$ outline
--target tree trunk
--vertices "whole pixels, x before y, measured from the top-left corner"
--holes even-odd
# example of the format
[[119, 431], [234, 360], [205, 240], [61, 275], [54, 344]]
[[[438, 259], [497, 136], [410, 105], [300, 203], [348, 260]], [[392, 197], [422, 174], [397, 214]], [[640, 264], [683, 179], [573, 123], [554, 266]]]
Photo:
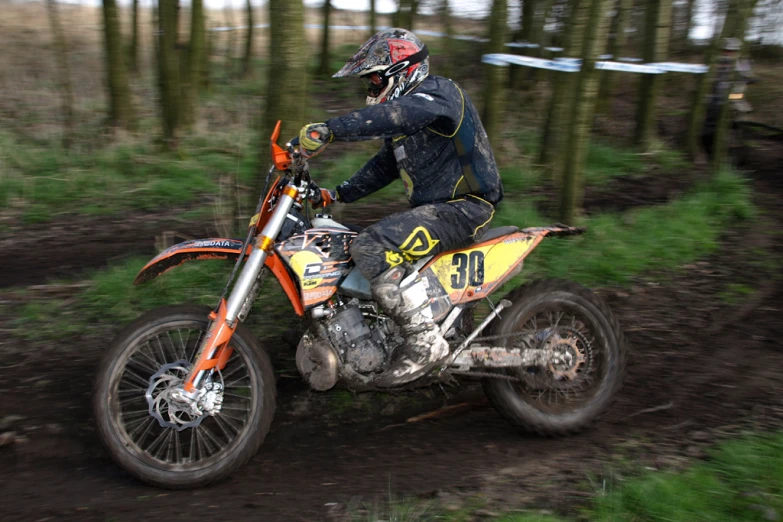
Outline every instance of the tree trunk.
[[[486, 75], [486, 82], [484, 96], [484, 110], [482, 121], [491, 143], [497, 144], [500, 136], [501, 124], [500, 120], [504, 102], [503, 84], [507, 73], [504, 68], [488, 64], [484, 64]], [[502, 53], [504, 49], [507, 23], [507, 0], [493, 0], [489, 24], [487, 53]]]
[[201, 89], [203, 93], [209, 90], [211, 86], [211, 59], [215, 46], [216, 36], [217, 32], [206, 30], [206, 22], [205, 24], [205, 47], [202, 55], [201, 80]]
[[[624, 51], [626, 44], [626, 29], [628, 16], [633, 5], [633, 0], [617, 0], [615, 16], [613, 16], [607, 49], [607, 54], [613, 55], [611, 59], [617, 61]], [[600, 84], [598, 98], [597, 112], [604, 113], [608, 108], [612, 93], [613, 81], [617, 73], [603, 70], [600, 74]]]
[[51, 30], [54, 41], [53, 43], [57, 65], [59, 79], [58, 80], [59, 86], [61, 93], [61, 106], [63, 122], [63, 133], [62, 144], [64, 149], [69, 149], [71, 145], [74, 125], [73, 108], [73, 95], [68, 58], [68, 46], [59, 19], [57, 5], [55, 0], [47, 0], [47, 8]]
[[[671, 22], [672, 0], [650, 0], [647, 5], [646, 18], [645, 41], [643, 57], [646, 63], [665, 61], [668, 55]], [[634, 142], [645, 149], [651, 148], [656, 136], [656, 112], [655, 108], [658, 86], [661, 80], [658, 74], [643, 74], [640, 79], [639, 101], [637, 111]]]
[[453, 27], [449, 0], [441, 0], [440, 9], [440, 13], [444, 36], [442, 40], [443, 44], [443, 55], [445, 59], [440, 72], [445, 77], [449, 78], [453, 76], [454, 70], [452, 66], [453, 50]]
[[398, 26], [412, 31], [414, 28], [414, 22], [416, 17], [419, 1], [417, 0], [400, 0], [400, 4], [398, 12]]
[[[261, 161], [263, 165], [268, 165], [269, 138], [277, 121], [282, 119], [281, 143], [297, 135], [305, 120], [307, 73], [307, 53], [303, 51], [308, 47], [304, 26], [304, 8], [302, 0], [269, 0], [270, 44], [268, 71], [268, 83], [266, 91], [266, 104], [261, 129]], [[262, 176], [258, 176], [254, 188], [254, 197], [260, 193], [264, 180]]]
[[[553, 77], [554, 88], [547, 111], [547, 118], [542, 136], [539, 158], [539, 164], [548, 166], [555, 175], [555, 181], [559, 182], [557, 175], [559, 170], [555, 164], [560, 147], [560, 142], [566, 130], [563, 123], [570, 111], [573, 99], [573, 90], [576, 73], [566, 72], [554, 72]], [[587, 16], [586, 5], [587, 0], [570, 0], [568, 6], [568, 21], [564, 30], [565, 42], [563, 56], [568, 57], [579, 57], [581, 52]]]
[[103, 0], [104, 37], [106, 57], [106, 68], [110, 110], [109, 119], [111, 125], [130, 129], [134, 127], [125, 58], [122, 48], [118, 10], [115, 0]]
[[172, 151], [178, 147], [177, 139], [178, 129], [180, 122], [180, 100], [181, 96], [179, 56], [177, 47], [178, 29], [178, 0], [159, 0], [158, 9], [158, 40], [157, 44], [158, 54], [159, 84], [164, 144]]
[[182, 109], [181, 116], [182, 124], [189, 127], [195, 122], [197, 114], [199, 93], [202, 79], [203, 55], [205, 51], [205, 24], [203, 4], [203, 0], [191, 0], [190, 42], [187, 51], [187, 66], [181, 79], [182, 91]]
[[373, 36], [377, 32], [376, 25], [377, 25], [376, 18], [376, 0], [370, 0], [369, 24], [370, 28], [370, 36]]
[[138, 18], [139, 8], [139, 0], [133, 0], [131, 10], [131, 40], [128, 49], [128, 67], [130, 71], [137, 74], [139, 71], [138, 55], [139, 57], [139, 22]]
[[599, 75], [594, 67], [595, 61], [606, 49], [609, 25], [608, 15], [612, 0], [589, 0], [589, 16], [582, 49], [582, 66], [577, 78], [576, 99], [572, 119], [568, 128], [568, 146], [563, 155], [565, 157], [560, 209], [560, 220], [565, 223], [574, 223], [577, 212], [581, 209], [584, 193], [584, 186], [582, 173], [586, 157], [593, 114], [597, 97]]
[[247, 28], [242, 69], [242, 76], [246, 78], [250, 77], [252, 74], [252, 60], [253, 50], [254, 28], [254, 24], [253, 7], [250, 0], [246, 0], [246, 22]]
[[[712, 171], [717, 174], [725, 162], [727, 151], [727, 146], [731, 109], [729, 99], [731, 86], [722, 93], [722, 98], [719, 102], [720, 111], [717, 119], [718, 123], [715, 134], [713, 149], [710, 165]], [[747, 50], [744, 41], [747, 24], [747, 20], [752, 13], [757, 0], [737, 0], [730, 3], [724, 28], [725, 37], [737, 38], [743, 41], [743, 48], [741, 52]], [[728, 73], [729, 81], [734, 80], [736, 74], [734, 69], [738, 58], [736, 56], [723, 66], [729, 67]]]
[[[225, 66], [225, 74], [227, 77], [231, 77], [235, 74], [234, 67], [235, 33], [236, 32], [230, 29], [226, 33]], [[235, 26], [231, 4], [225, 2], [224, 9], [225, 25], [231, 29]]]
[[324, 4], [322, 10], [323, 29], [321, 35], [321, 43], [320, 62], [318, 70], [319, 75], [325, 77], [329, 77], [331, 69], [330, 64], [330, 53], [329, 49], [330, 37], [330, 28], [331, 0], [324, 0]]
[[[519, 41], [529, 43], [537, 43], [534, 36], [535, 28], [535, 0], [523, 0], [520, 28], [514, 37], [514, 41]], [[522, 66], [514, 65], [509, 66], [510, 79], [510, 85], [512, 89], [520, 88], [525, 73], [530, 73], [531, 69]], [[529, 48], [515, 48], [515, 54], [530, 56], [538, 56], [537, 50]]]
[[682, 36], [682, 49], [685, 50], [690, 47], [690, 42], [689, 37], [692, 27], [693, 27], [694, 7], [696, 0], [686, 0], [687, 2], [686, 10], [685, 17], [686, 15], [685, 25]]

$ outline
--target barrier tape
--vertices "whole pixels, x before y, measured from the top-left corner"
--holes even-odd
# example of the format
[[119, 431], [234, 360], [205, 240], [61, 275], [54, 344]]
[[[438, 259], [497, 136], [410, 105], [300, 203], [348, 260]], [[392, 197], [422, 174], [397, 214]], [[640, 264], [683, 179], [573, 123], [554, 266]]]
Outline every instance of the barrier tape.
[[[639, 58], [627, 57], [621, 57], [614, 61], [609, 61], [611, 54], [600, 55], [595, 65], [597, 69], [622, 72], [631, 72], [649, 74], [662, 74], [666, 72], [675, 72], [701, 74], [708, 72], [708, 67], [701, 64], [691, 64], [672, 62], [665, 62], [646, 64], [640, 64], [643, 60]], [[581, 60], [577, 58], [570, 58], [564, 57], [551, 60], [547, 59], [498, 53], [482, 55], [482, 62], [493, 65], [506, 67], [511, 64], [543, 69], [565, 72], [578, 72], [581, 67]], [[344, 31], [370, 31], [370, 26], [329, 25], [331, 30]], [[524, 42], [512, 42], [504, 44], [506, 47], [531, 49], [540, 48], [539, 44]], [[488, 39], [480, 37], [464, 35], [456, 35], [451, 37], [457, 40], [485, 43]], [[213, 32], [223, 32], [248, 29], [244, 26], [218, 27], [207, 29]], [[426, 30], [420, 30], [415, 32], [421, 36], [439, 37], [447, 37], [444, 33]], [[544, 47], [546, 51], [555, 53], [564, 51], [562, 47]], [[304, 24], [306, 29], [322, 29], [324, 25], [318, 24]], [[270, 24], [254, 24], [254, 28], [269, 28]], [[389, 29], [391, 26], [376, 26], [378, 30]]]
[[[594, 62], [596, 69], [623, 72], [629, 72], [645, 74], [663, 74], [667, 72], [676, 72], [698, 74], [702, 74], [708, 71], [708, 67], [700, 64], [688, 64], [672, 62], [666, 62], [643, 64], [627, 62], [639, 60], [630, 58], [618, 58], [623, 62], [603, 60]], [[575, 58], [558, 58], [553, 60], [517, 55], [494, 53], [481, 56], [483, 63], [500, 66], [507, 66], [511, 64], [563, 72], [578, 72], [581, 68], [581, 59]], [[602, 58], [609, 55], [603, 55]]]

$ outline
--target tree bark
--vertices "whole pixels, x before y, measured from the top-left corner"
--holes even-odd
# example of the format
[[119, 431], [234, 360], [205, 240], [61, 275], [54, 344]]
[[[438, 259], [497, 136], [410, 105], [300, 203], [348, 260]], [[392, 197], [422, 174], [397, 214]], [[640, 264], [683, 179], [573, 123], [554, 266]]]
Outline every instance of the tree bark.
[[136, 74], [139, 72], [139, 62], [138, 58], [139, 54], [139, 22], [138, 18], [139, 10], [139, 0], [133, 0], [131, 8], [131, 40], [128, 49], [128, 67], [130, 71]]
[[62, 145], [64, 149], [69, 149], [71, 145], [74, 126], [73, 107], [73, 93], [68, 60], [68, 48], [66, 39], [59, 20], [59, 15], [56, 2], [55, 0], [47, 0], [47, 8], [52, 35], [59, 78], [58, 81], [61, 94], [61, 105], [63, 124], [63, 130]]
[[163, 135], [163, 140], [167, 148], [174, 151], [178, 146], [178, 130], [180, 123], [181, 92], [180, 79], [180, 66], [177, 46], [178, 36], [178, 0], [159, 0], [158, 9], [158, 38], [157, 43], [160, 99], [161, 107]]
[[595, 105], [597, 98], [599, 76], [594, 66], [596, 60], [606, 49], [609, 25], [608, 15], [612, 0], [593, 0], [589, 4], [589, 16], [582, 49], [582, 66], [577, 78], [576, 99], [572, 120], [568, 128], [568, 146], [563, 157], [565, 157], [560, 209], [560, 220], [566, 223], [574, 223], [577, 212], [581, 209], [584, 195], [583, 171]]
[[[617, 61], [624, 51], [626, 44], [626, 28], [629, 13], [633, 6], [633, 0], [617, 0], [616, 7], [616, 13], [612, 20], [607, 50], [607, 54], [613, 55], [611, 59]], [[617, 74], [610, 71], [601, 71], [600, 76], [600, 84], [598, 98], [597, 112], [604, 113], [608, 108], [612, 93], [613, 81]]]
[[134, 128], [134, 119], [132, 115], [129, 86], [124, 54], [122, 50], [118, 9], [115, 0], [103, 0], [104, 39], [105, 47], [107, 81], [109, 97], [109, 121], [112, 126], [130, 129]]
[[[225, 75], [228, 77], [232, 77], [235, 73], [234, 66], [235, 32], [229, 29], [226, 33], [225, 68]], [[225, 25], [230, 28], [235, 26], [231, 4], [225, 3], [224, 8]]]
[[[531, 43], [538, 43], [534, 37], [535, 29], [535, 0], [523, 0], [520, 28], [514, 36], [513, 41]], [[520, 87], [525, 72], [531, 73], [530, 68], [516, 65], [510, 65], [509, 70], [511, 88], [515, 89]], [[515, 54], [530, 56], [538, 56], [537, 50], [529, 48], [515, 48]]]
[[697, 0], [686, 0], [687, 2], [686, 10], [685, 17], [686, 15], [685, 26], [684, 31], [682, 35], [682, 47], [684, 50], [690, 48], [690, 42], [689, 37], [691, 30], [693, 26], [693, 15], [694, 5]]
[[[306, 102], [307, 68], [307, 44], [304, 26], [304, 8], [302, 0], [269, 0], [270, 40], [270, 48], [268, 70], [268, 83], [266, 91], [266, 104], [261, 129], [261, 161], [264, 166], [268, 163], [269, 138], [277, 121], [282, 120], [281, 142], [293, 138], [304, 124]], [[254, 195], [260, 193], [264, 180], [262, 176], [257, 176]]]
[[370, 28], [370, 36], [373, 36], [377, 31], [376, 27], [377, 23], [376, 18], [376, 0], [370, 0], [369, 24]]
[[323, 29], [321, 35], [322, 36], [321, 40], [320, 61], [318, 71], [319, 75], [325, 77], [329, 77], [331, 68], [330, 65], [330, 53], [329, 49], [330, 39], [330, 30], [331, 0], [324, 0], [324, 4], [322, 10]]
[[187, 51], [186, 68], [181, 78], [182, 90], [182, 107], [181, 116], [182, 124], [189, 127], [195, 122], [197, 114], [199, 93], [202, 79], [203, 55], [205, 51], [205, 24], [203, 4], [203, 0], [191, 0], [190, 42]]
[[[643, 58], [648, 63], [665, 61], [668, 55], [671, 23], [672, 5], [672, 0], [650, 0], [647, 6], [646, 17], [645, 44]], [[661, 80], [658, 74], [643, 74], [640, 79], [639, 101], [637, 107], [636, 126], [634, 140], [636, 144], [647, 150], [651, 147], [656, 137], [656, 111], [655, 107], [658, 87]]]
[[449, 3], [449, 0], [441, 0], [440, 9], [441, 24], [442, 23], [444, 36], [443, 41], [443, 54], [445, 59], [442, 65], [441, 74], [445, 77], [450, 77], [455, 73], [452, 66], [453, 48], [453, 26], [451, 16], [451, 11]]
[[398, 26], [412, 31], [413, 30], [419, 2], [418, 0], [400, 0], [400, 4], [398, 12]]
[[[500, 139], [501, 121], [501, 111], [504, 105], [503, 85], [507, 73], [504, 68], [488, 64], [484, 64], [486, 76], [486, 82], [484, 96], [484, 110], [482, 120], [485, 129], [489, 137], [490, 143], [496, 142]], [[487, 53], [502, 53], [504, 49], [507, 23], [507, 0], [493, 0], [489, 23]]]
[[246, 78], [250, 77], [252, 73], [253, 39], [254, 41], [254, 24], [253, 7], [250, 0], [246, 0], [246, 22], [247, 28], [242, 69], [242, 76]]
[[[727, 141], [731, 111], [729, 97], [732, 88], [727, 88], [720, 103], [720, 110], [714, 139], [713, 152], [710, 165], [712, 171], [717, 174], [725, 162], [727, 153]], [[747, 24], [747, 20], [752, 13], [757, 0], [738, 0], [730, 2], [724, 29], [726, 37], [739, 38], [743, 43], [742, 53], [746, 46], [744, 41]], [[729, 76], [730, 80], [734, 80], [735, 74], [734, 68], [739, 57], [735, 57], [728, 65], [730, 69]]]
[[[563, 123], [570, 111], [572, 104], [575, 73], [567, 72], [554, 72], [553, 77], [554, 88], [547, 111], [547, 118], [542, 135], [541, 145], [539, 155], [539, 164], [549, 167], [558, 183], [557, 175], [560, 169], [557, 168], [556, 161], [560, 147], [560, 142], [566, 130]], [[586, 4], [587, 0], [570, 0], [568, 4], [568, 20], [564, 32], [566, 40], [563, 55], [567, 57], [579, 57], [582, 47], [587, 17]]]

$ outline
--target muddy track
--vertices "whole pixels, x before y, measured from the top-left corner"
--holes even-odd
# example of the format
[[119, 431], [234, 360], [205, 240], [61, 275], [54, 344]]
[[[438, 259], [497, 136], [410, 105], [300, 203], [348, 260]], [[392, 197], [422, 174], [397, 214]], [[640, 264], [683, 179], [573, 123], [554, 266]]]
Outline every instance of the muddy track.
[[[98, 444], [88, 410], [91, 382], [104, 341], [88, 331], [78, 343], [46, 347], [26, 357], [4, 357], [0, 369], [0, 416], [19, 415], [10, 427], [23, 439], [0, 449], [0, 494], [5, 520], [190, 520], [202, 516], [233, 520], [329, 520], [345, 504], [384, 496], [388, 492], [452, 499], [478, 492], [496, 509], [528, 504], [557, 509], [582, 500], [579, 490], [589, 474], [601, 473], [608, 458], [620, 447], [644, 439], [644, 462], [665, 467], [683, 454], [700, 455], [699, 445], [715, 438], [715, 428], [752, 421], [763, 427], [783, 419], [783, 384], [779, 369], [783, 364], [781, 309], [783, 288], [757, 269], [750, 269], [745, 251], [759, 245], [781, 257], [783, 238], [750, 226], [725, 236], [721, 253], [689, 267], [663, 284], [638, 283], [627, 290], [603, 292], [625, 329], [631, 353], [627, 383], [613, 409], [588, 431], [559, 440], [520, 434], [483, 402], [476, 386], [450, 391], [452, 397], [410, 402], [407, 407], [369, 419], [363, 411], [334, 414], [319, 396], [305, 392], [297, 379], [279, 379], [279, 414], [259, 455], [227, 481], [199, 491], [173, 492], [146, 487], [116, 468]], [[779, 174], [760, 172], [756, 187], [770, 227], [783, 224]], [[728, 281], [741, 281], [761, 290], [750, 306], [728, 305], [717, 296]], [[472, 403], [466, 411], [417, 423], [404, 423], [408, 416], [437, 408], [444, 403]], [[0, 354], [19, 354], [29, 347], [2, 338]], [[279, 349], [280, 341], [270, 338], [266, 344], [273, 350]]]

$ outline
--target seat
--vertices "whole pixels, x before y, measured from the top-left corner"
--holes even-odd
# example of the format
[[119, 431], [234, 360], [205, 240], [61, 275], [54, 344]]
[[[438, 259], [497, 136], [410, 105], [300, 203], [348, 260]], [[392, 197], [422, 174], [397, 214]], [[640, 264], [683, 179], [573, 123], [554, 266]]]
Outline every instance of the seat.
[[490, 229], [484, 236], [480, 238], [477, 242], [485, 242], [506, 235], [519, 231], [519, 228], [515, 226], [503, 226]]

